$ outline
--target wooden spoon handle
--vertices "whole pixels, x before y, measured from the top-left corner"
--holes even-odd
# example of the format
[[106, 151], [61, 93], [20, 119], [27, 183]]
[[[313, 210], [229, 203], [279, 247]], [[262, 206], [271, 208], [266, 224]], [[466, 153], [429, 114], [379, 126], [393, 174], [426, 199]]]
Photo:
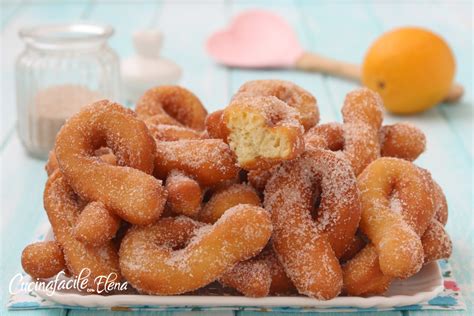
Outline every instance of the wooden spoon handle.
[[[300, 70], [314, 72], [319, 72], [359, 82], [361, 81], [361, 71], [359, 66], [329, 58], [310, 52], [306, 52], [296, 61], [295, 68]], [[454, 103], [460, 100], [464, 93], [464, 89], [459, 83], [454, 83], [447, 95], [442, 102], [449, 103]]]
[[296, 62], [295, 67], [300, 70], [314, 72], [319, 72], [343, 78], [359, 82], [361, 77], [360, 72], [360, 67], [356, 65], [321, 56], [317, 54], [309, 52], [305, 52]]

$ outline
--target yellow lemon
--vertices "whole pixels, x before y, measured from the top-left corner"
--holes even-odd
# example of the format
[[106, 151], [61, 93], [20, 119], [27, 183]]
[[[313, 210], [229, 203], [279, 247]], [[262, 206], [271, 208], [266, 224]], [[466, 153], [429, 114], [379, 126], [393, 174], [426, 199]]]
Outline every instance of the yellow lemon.
[[371, 46], [366, 54], [362, 67], [362, 81], [364, 85], [380, 94], [387, 109], [392, 112], [399, 114], [409, 114], [427, 110], [443, 100], [452, 86], [455, 72], [455, 61], [452, 51], [444, 40], [439, 36], [428, 30], [414, 27], [404, 27], [387, 32], [378, 38]]

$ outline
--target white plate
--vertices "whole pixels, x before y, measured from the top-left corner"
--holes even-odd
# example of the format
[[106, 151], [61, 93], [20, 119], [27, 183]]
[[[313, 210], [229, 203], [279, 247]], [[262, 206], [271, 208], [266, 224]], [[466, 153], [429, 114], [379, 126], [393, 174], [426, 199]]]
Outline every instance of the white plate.
[[[301, 296], [274, 296], [262, 298], [249, 298], [241, 296], [190, 295], [170, 296], [137, 295], [133, 294], [105, 296], [80, 292], [68, 292], [57, 291], [51, 294], [44, 291], [35, 291], [38, 295], [45, 299], [64, 305], [90, 307], [142, 306], [168, 306], [224, 307], [285, 307], [326, 308], [343, 307], [366, 308], [386, 308], [411, 305], [427, 301], [437, 296], [444, 288], [441, 272], [437, 263], [433, 262], [425, 266], [419, 273], [408, 279], [401, 281], [394, 281], [385, 295], [368, 297], [337, 297], [331, 300], [323, 301]], [[48, 236], [50, 240], [52, 234]]]

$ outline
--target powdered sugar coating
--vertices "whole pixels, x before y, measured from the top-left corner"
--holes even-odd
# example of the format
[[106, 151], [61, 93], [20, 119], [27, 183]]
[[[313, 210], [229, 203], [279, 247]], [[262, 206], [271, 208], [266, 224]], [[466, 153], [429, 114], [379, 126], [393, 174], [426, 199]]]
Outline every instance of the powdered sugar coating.
[[406, 278], [419, 271], [423, 262], [423, 251], [420, 238], [434, 214], [434, 210], [430, 180], [419, 168], [407, 161], [395, 158], [380, 158], [370, 164], [358, 178], [358, 185], [361, 193], [362, 213], [360, 228], [376, 247], [379, 258], [380, 268], [384, 275], [391, 277]]
[[200, 211], [203, 196], [203, 192], [199, 184], [193, 179], [179, 171], [176, 170], [171, 172], [166, 180], [165, 187], [168, 193], [167, 206], [174, 214], [180, 214], [195, 218]]
[[206, 139], [204, 140], [184, 140], [168, 142], [156, 142], [157, 151], [155, 159], [155, 174], [158, 178], [165, 179], [172, 170], [179, 170], [192, 177], [202, 185], [207, 186], [211, 186], [223, 181], [236, 178], [239, 170], [236, 165], [234, 157], [228, 145], [221, 140], [215, 139]]
[[[192, 239], [189, 233], [183, 238], [188, 243], [177, 245], [185, 247], [177, 250], [164, 246], [163, 239], [155, 231], [160, 230], [164, 220], [173, 222], [173, 219], [164, 219], [151, 226], [136, 228], [128, 232], [121, 244], [120, 253], [120, 264], [122, 272], [129, 283], [140, 291], [146, 293], [164, 295], [179, 294], [194, 290], [212, 282], [240, 261], [248, 259], [258, 254], [268, 241], [271, 235], [272, 227], [268, 213], [264, 210], [258, 207], [246, 205], [240, 205], [228, 210], [215, 225], [207, 225], [197, 229], [192, 227]], [[172, 233], [178, 230], [171, 229]]]
[[28, 245], [23, 251], [21, 257], [22, 266], [26, 273], [27, 273], [33, 278], [49, 278], [54, 276], [58, 273], [66, 268], [66, 264], [64, 259], [64, 255], [60, 246], [56, 241], [46, 241], [42, 242], [39, 242]]
[[381, 156], [386, 156], [399, 158], [411, 161], [414, 161], [420, 154], [424, 152], [426, 145], [426, 138], [423, 132], [415, 126], [409, 123], [404, 122], [383, 126], [380, 132], [380, 139], [382, 144], [381, 151]]
[[224, 285], [234, 288], [248, 297], [261, 297], [268, 296], [272, 280], [271, 270], [270, 267], [265, 260], [256, 258], [241, 262], [233, 267], [219, 278], [219, 282]]
[[[133, 112], [117, 104], [104, 100], [83, 108], [80, 112], [69, 119], [58, 134], [56, 141], [55, 152], [61, 171], [74, 189], [80, 196], [90, 201], [100, 201], [108, 208], [127, 221], [136, 224], [148, 224], [153, 222], [161, 215], [166, 198], [166, 193], [163, 189], [160, 181], [149, 175], [153, 169], [155, 150], [155, 144], [144, 123], [136, 118]], [[99, 158], [94, 156], [94, 150], [104, 146], [111, 148], [115, 155], [119, 166], [114, 166], [102, 162]]]
[[160, 114], [165, 114], [187, 127], [197, 130], [204, 130], [204, 122], [207, 115], [207, 112], [201, 102], [191, 91], [179, 86], [160, 86], [147, 90], [137, 103], [136, 110], [137, 114], [142, 118], [145, 118]]
[[436, 260], [450, 258], [452, 251], [452, 242], [449, 236], [441, 223], [437, 220], [433, 219], [423, 235], [421, 241], [423, 246], [424, 254], [424, 262], [425, 264]]
[[355, 174], [359, 175], [369, 163], [376, 159], [380, 156], [380, 151], [379, 130], [381, 126], [383, 118], [382, 110], [383, 106], [380, 96], [376, 93], [366, 88], [362, 88], [351, 92], [347, 94], [342, 111], [344, 126], [344, 153], [352, 164]]
[[99, 276], [116, 276], [115, 283], [120, 279], [120, 275], [117, 251], [111, 241], [106, 242], [101, 245], [93, 247], [87, 245], [77, 240], [73, 234], [73, 228], [80, 210], [78, 198], [61, 173], [58, 170], [49, 177], [45, 188], [44, 197], [44, 205], [56, 239], [61, 246], [68, 270], [72, 275], [77, 276], [83, 269], [87, 269], [91, 272], [88, 278], [88, 286], [95, 289], [99, 288], [95, 278]]
[[240, 204], [247, 204], [259, 206], [261, 203], [260, 198], [255, 190], [251, 187], [245, 184], [232, 184], [227, 187], [217, 191], [212, 195], [207, 203], [203, 207], [199, 215], [199, 220], [208, 223], [214, 223], [230, 208]]
[[[355, 233], [360, 217], [360, 211], [357, 188], [354, 175], [350, 167], [345, 160], [332, 152], [324, 150], [313, 150], [307, 152], [297, 160], [283, 164], [268, 182], [265, 191], [264, 207], [272, 213], [272, 219], [274, 226], [273, 244], [276, 252], [288, 275], [295, 284], [300, 293], [322, 299], [326, 299], [336, 296], [342, 287], [342, 275], [335, 251], [341, 255]], [[314, 201], [314, 187], [321, 187], [321, 200], [315, 222], [311, 217], [311, 212]]]
[[242, 85], [233, 98], [233, 100], [248, 96], [252, 97], [261, 96], [273, 96], [299, 111], [301, 123], [307, 130], [319, 122], [319, 111], [315, 97], [305, 90], [297, 85], [291, 82], [280, 80], [255, 80], [253, 81], [249, 81]]

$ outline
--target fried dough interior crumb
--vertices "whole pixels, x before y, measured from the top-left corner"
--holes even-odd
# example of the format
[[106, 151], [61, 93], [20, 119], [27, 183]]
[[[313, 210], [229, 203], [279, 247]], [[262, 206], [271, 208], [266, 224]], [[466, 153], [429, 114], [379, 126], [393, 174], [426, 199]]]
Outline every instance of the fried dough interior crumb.
[[285, 134], [268, 128], [268, 124], [263, 116], [257, 113], [249, 111], [233, 111], [228, 120], [227, 126], [230, 131], [229, 139], [229, 145], [236, 154], [239, 164], [245, 164], [253, 160], [258, 157], [269, 158], [276, 158], [285, 157], [291, 153], [291, 143]]

